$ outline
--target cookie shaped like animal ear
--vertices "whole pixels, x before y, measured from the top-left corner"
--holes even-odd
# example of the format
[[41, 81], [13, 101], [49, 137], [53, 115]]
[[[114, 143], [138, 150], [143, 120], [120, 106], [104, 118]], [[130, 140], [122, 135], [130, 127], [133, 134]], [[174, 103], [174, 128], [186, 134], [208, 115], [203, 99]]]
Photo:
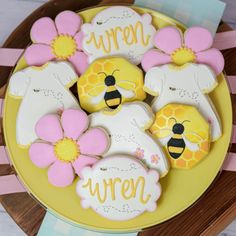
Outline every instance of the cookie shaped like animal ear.
[[77, 80], [78, 76], [70, 63], [66, 62], [58, 62], [56, 63], [52, 63], [52, 72], [55, 73], [56, 77], [56, 79], [60, 82], [65, 86], [67, 87], [71, 87]]
[[217, 80], [215, 76], [215, 74], [208, 66], [204, 65], [196, 65], [195, 74], [195, 78], [198, 85], [200, 89], [203, 93], [208, 93], [212, 91], [218, 84]]
[[143, 14], [142, 16], [142, 20], [144, 23], [151, 24], [152, 20], [152, 19], [151, 15], [147, 14]]
[[18, 97], [23, 97], [25, 95], [30, 83], [30, 79], [26, 72], [22, 72], [24, 71], [19, 71], [12, 75], [9, 82], [9, 91], [10, 95]]

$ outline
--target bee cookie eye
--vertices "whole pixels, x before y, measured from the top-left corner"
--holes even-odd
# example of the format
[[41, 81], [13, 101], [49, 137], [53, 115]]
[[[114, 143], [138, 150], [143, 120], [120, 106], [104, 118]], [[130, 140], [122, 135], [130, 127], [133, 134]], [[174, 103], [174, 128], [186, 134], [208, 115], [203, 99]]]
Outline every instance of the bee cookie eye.
[[98, 26], [99, 25], [100, 25], [104, 24], [101, 22], [96, 22]]
[[172, 87], [170, 87], [168, 88], [172, 91], [176, 91], [176, 88]]
[[40, 89], [33, 89], [34, 92], [40, 92]]

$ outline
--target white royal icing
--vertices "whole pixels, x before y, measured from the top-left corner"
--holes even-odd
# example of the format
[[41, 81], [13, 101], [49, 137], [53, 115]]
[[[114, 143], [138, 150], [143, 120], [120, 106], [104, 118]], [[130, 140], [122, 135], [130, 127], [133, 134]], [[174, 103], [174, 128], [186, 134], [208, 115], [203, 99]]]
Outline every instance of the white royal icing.
[[134, 103], [128, 103], [121, 105], [115, 110], [104, 110], [99, 112], [93, 113], [90, 116], [91, 126], [99, 126], [104, 128], [111, 136], [111, 144], [110, 148], [104, 157], [111, 155], [118, 154], [127, 154], [135, 156], [144, 162], [148, 167], [152, 168], [157, 169], [161, 176], [166, 175], [169, 169], [169, 166], [165, 156], [161, 148], [157, 143], [146, 130], [150, 128], [154, 120], [154, 115], [148, 105], [142, 102], [138, 102]]
[[93, 19], [91, 24], [84, 24], [82, 27], [82, 31], [84, 35], [83, 42], [83, 48], [85, 52], [89, 55], [89, 61], [90, 63], [96, 59], [101, 57], [110, 56], [120, 56], [124, 57], [128, 59], [132, 62], [137, 65], [141, 62], [142, 55], [150, 49], [154, 47], [153, 43], [153, 39], [156, 31], [153, 25], [151, 24], [152, 18], [149, 14], [145, 14], [141, 16], [131, 8], [122, 6], [113, 6], [115, 7], [110, 7], [98, 13]]
[[9, 94], [13, 96], [22, 98], [16, 121], [16, 140], [19, 145], [27, 146], [37, 139], [37, 136], [35, 132], [35, 123], [43, 116], [50, 113], [55, 113], [68, 108], [79, 108], [78, 102], [66, 86], [70, 85], [74, 81], [76, 82], [77, 75], [69, 64], [65, 62], [51, 62], [41, 67], [29, 67], [12, 75], [9, 84]]
[[203, 115], [207, 121], [211, 124], [211, 135], [213, 141], [217, 140], [222, 134], [221, 126], [219, 117], [214, 106], [207, 93], [211, 92], [215, 88], [217, 84], [217, 80], [215, 77], [214, 72], [210, 70], [210, 68], [205, 65], [199, 65], [191, 63], [180, 68], [175, 68], [171, 65], [166, 65], [158, 67], [154, 67], [147, 72], [145, 77], [145, 81], [144, 90], [152, 95], [158, 97], [153, 100], [152, 107], [155, 112], [159, 111], [161, 108], [170, 103], [178, 103], [192, 105], [196, 106]]
[[111, 220], [118, 221], [128, 220], [136, 217], [146, 211], [154, 211], [157, 205], [156, 202], [159, 198], [161, 193], [161, 185], [158, 183], [159, 177], [158, 173], [154, 170], [147, 171], [140, 162], [130, 157], [120, 155], [103, 159], [95, 164], [93, 167], [87, 167], [82, 170], [82, 177], [77, 186], [77, 192], [81, 199], [81, 204], [83, 208], [88, 208], [90, 207], [96, 212], [102, 216]]

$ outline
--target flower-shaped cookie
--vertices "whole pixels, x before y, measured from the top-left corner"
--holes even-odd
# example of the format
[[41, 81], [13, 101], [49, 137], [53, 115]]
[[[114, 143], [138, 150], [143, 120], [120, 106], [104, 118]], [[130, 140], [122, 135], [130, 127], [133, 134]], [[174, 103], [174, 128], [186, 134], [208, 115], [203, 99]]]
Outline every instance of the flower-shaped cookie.
[[48, 178], [50, 183], [55, 186], [61, 187], [65, 187], [71, 184], [74, 179], [74, 170], [79, 176], [81, 171], [85, 166], [92, 165], [98, 161], [97, 157], [105, 153], [108, 148], [108, 136], [105, 131], [99, 128], [94, 128], [88, 129], [89, 121], [86, 113], [80, 110], [69, 109], [62, 112], [61, 119], [56, 115], [52, 115], [50, 114], [43, 117], [37, 122], [35, 130], [40, 140], [34, 143], [30, 146], [29, 153], [30, 159], [37, 167], [42, 168], [49, 167], [48, 172]]
[[58, 14], [55, 19], [55, 23], [50, 17], [45, 17], [41, 18], [34, 23], [31, 29], [31, 37], [33, 44], [26, 49], [25, 54], [25, 58], [28, 65], [40, 66], [51, 60], [66, 60], [72, 63], [76, 70], [78, 74], [82, 74], [86, 69], [88, 65], [88, 59], [86, 54], [81, 51], [82, 46], [81, 44], [83, 36], [81, 31], [79, 31], [82, 23], [81, 17], [75, 13], [71, 11], [64, 11]]
[[216, 75], [220, 74], [224, 67], [224, 60], [223, 56], [220, 51], [214, 48], [211, 48], [213, 43], [213, 38], [211, 34], [207, 29], [200, 27], [191, 27], [185, 31], [184, 36], [178, 28], [169, 26], [161, 29], [155, 34], [154, 43], [157, 49], [152, 49], [145, 53], [142, 59], [142, 68], [146, 71], [155, 66], [171, 63], [178, 65], [183, 65], [189, 62], [209, 65], [214, 71]]

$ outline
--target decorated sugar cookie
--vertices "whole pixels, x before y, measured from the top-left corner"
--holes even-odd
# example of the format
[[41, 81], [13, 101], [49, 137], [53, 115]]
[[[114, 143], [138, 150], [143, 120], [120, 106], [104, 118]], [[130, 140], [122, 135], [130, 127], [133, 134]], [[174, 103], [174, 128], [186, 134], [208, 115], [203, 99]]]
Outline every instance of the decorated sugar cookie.
[[154, 211], [157, 206], [156, 202], [159, 198], [161, 194], [161, 185], [158, 183], [159, 177], [158, 173], [154, 170], [147, 171], [139, 161], [124, 155], [116, 155], [102, 160], [96, 163], [92, 168], [88, 167], [84, 168], [82, 172], [82, 179], [78, 182], [76, 190], [81, 200], [81, 204], [83, 208], [87, 208], [91, 207], [95, 212], [110, 220], [117, 221], [122, 221], [132, 219], [140, 215], [146, 211]]
[[213, 38], [211, 34], [207, 29], [200, 27], [195, 26], [190, 28], [185, 31], [184, 36], [182, 33], [177, 27], [169, 26], [156, 31], [157, 32], [154, 38], [154, 43], [157, 49], [152, 49], [145, 53], [142, 59], [142, 68], [146, 71], [155, 66], [172, 63], [179, 66], [183, 65], [187, 63], [191, 63], [206, 64], [215, 72], [215, 76], [221, 73], [224, 67], [224, 59], [222, 53], [218, 49], [212, 48], [213, 42]]
[[106, 58], [102, 59], [99, 59], [92, 63], [87, 70], [79, 79], [77, 84], [80, 103], [82, 108], [89, 112], [95, 112], [100, 110], [104, 108], [108, 108], [115, 109], [121, 104], [125, 102], [137, 100], [143, 100], [146, 98], [146, 94], [143, 90], [143, 73], [141, 69], [127, 61], [126, 59], [122, 58]]
[[65, 60], [69, 61], [74, 67], [74, 68], [78, 74], [82, 74], [86, 69], [88, 65], [88, 59], [86, 54], [82, 52], [82, 47], [81, 42], [82, 38], [82, 34], [80, 30], [80, 26], [82, 25], [82, 20], [79, 15], [72, 11], [63, 11], [57, 15], [54, 22], [51, 18], [47, 17], [41, 18], [34, 23], [31, 29], [31, 33], [30, 33], [33, 44], [28, 47], [25, 52], [25, 58], [28, 65], [33, 66], [41, 66], [49, 61], [56, 60], [58, 61]]
[[109, 56], [121, 56], [126, 58], [136, 65], [140, 63], [142, 57], [145, 52], [153, 47], [153, 41], [154, 35], [156, 31], [152, 24], [152, 19], [151, 15], [147, 14], [140, 15], [135, 11], [129, 7], [119, 6], [114, 6], [101, 11], [94, 17], [91, 24], [84, 24], [82, 27], [82, 31], [84, 35], [83, 41], [82, 43], [84, 51], [88, 54], [90, 63], [99, 58]]
[[30, 144], [38, 138], [35, 132], [35, 124], [41, 117], [49, 113], [56, 113], [68, 108], [79, 108], [77, 100], [69, 90], [68, 87], [77, 81], [77, 75], [69, 63], [63, 62], [50, 62], [41, 67], [29, 67], [12, 75], [9, 84], [9, 94], [15, 98], [19, 98], [22, 99], [17, 116], [16, 123], [16, 140], [19, 145], [26, 146]]
[[153, 101], [152, 106], [153, 110], [157, 112], [166, 105], [170, 103], [176, 103], [192, 105], [196, 107], [203, 116], [211, 125], [211, 135], [213, 141], [217, 140], [222, 134], [221, 125], [220, 119], [214, 106], [207, 94], [213, 90], [217, 85], [217, 79], [216, 79], [213, 71], [207, 66], [198, 64], [189, 63], [179, 67], [169, 64], [157, 67], [154, 67], [147, 72], [145, 78], [145, 83], [144, 90], [150, 94], [156, 97]]
[[98, 157], [105, 153], [109, 146], [109, 141], [108, 134], [102, 129], [97, 127], [95, 128], [88, 129], [89, 121], [85, 112], [77, 109], [68, 109], [62, 112], [60, 119], [58, 115], [50, 114], [43, 116], [37, 123], [35, 129], [39, 139], [30, 146], [29, 151], [29, 155], [32, 162], [39, 168], [45, 168], [49, 167], [48, 172], [48, 179], [51, 184], [58, 187], [65, 187], [71, 184], [75, 177], [74, 172], [80, 176], [83, 169], [86, 166], [92, 165], [98, 161]]
[[90, 114], [90, 118], [91, 126], [99, 126], [104, 128], [109, 134], [111, 138], [111, 145], [108, 151], [104, 156], [114, 155], [119, 154], [127, 154], [133, 156], [141, 160], [150, 168], [157, 169], [161, 177], [165, 176], [168, 172], [169, 166], [161, 147], [159, 147], [158, 143], [146, 132], [151, 126], [154, 120], [154, 115], [151, 110], [149, 106], [145, 103], [141, 102], [133, 102], [120, 105], [116, 110], [109, 109], [105, 109], [99, 112]]
[[193, 167], [207, 155], [209, 151], [210, 147], [210, 126], [208, 122], [204, 119], [195, 107], [186, 105], [178, 104], [168, 104], [157, 112], [156, 116], [155, 121], [150, 130], [158, 139], [165, 148], [167, 154], [171, 161], [171, 165], [173, 168], [188, 169]]

